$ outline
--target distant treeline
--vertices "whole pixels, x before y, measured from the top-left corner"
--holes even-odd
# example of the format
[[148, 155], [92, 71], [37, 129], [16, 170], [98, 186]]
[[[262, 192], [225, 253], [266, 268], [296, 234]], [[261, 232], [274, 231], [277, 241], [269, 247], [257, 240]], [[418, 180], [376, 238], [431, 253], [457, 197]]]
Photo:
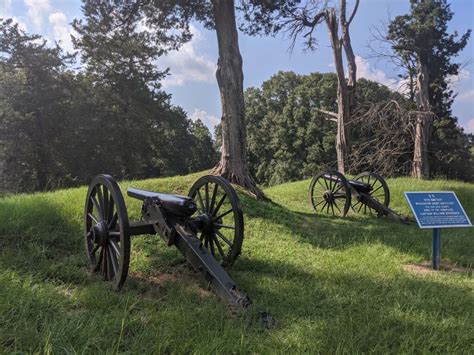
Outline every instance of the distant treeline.
[[[248, 88], [245, 93], [249, 165], [258, 182], [262, 184], [271, 185], [308, 177], [323, 169], [337, 169], [335, 145], [336, 125], [321, 108], [335, 112], [337, 108], [336, 94], [337, 86], [337, 79], [334, 73], [315, 73], [308, 75], [298, 75], [292, 72], [280, 72], [263, 83], [260, 88]], [[351, 149], [348, 166], [350, 172], [356, 174], [366, 170], [375, 171], [387, 176], [410, 175], [413, 156], [415, 115], [411, 114], [416, 107], [413, 101], [398, 93], [390, 90], [385, 86], [369, 80], [361, 79], [357, 83], [358, 87], [353, 117], [350, 122], [351, 128]], [[473, 135], [465, 134], [457, 124], [457, 118], [451, 116], [435, 118], [430, 161], [433, 177], [474, 181]]]
[[154, 177], [188, 173], [209, 168], [218, 160], [209, 129], [200, 121], [192, 122], [181, 108], [170, 105], [170, 97], [157, 85], [150, 85], [151, 80], [132, 67], [119, 69], [118, 63], [110, 62], [110, 72], [88, 66], [80, 71], [74, 71], [72, 57], [63, 53], [60, 47], [50, 48], [40, 37], [27, 35], [7, 19], [0, 24], [0, 192], [24, 192], [46, 190], [83, 184], [99, 173], [108, 173], [119, 179]]
[[[40, 36], [26, 34], [9, 20], [0, 21], [0, 193], [40, 191], [85, 184], [97, 173], [108, 173], [119, 179], [167, 176], [209, 169], [217, 162], [220, 143], [220, 126], [216, 127], [216, 142], [202, 121], [192, 122], [181, 108], [170, 104], [170, 97], [159, 85], [167, 73], [158, 71], [151, 60], [153, 50], [142, 37], [127, 33], [120, 34], [120, 40], [111, 38], [105, 50], [84, 34], [82, 42], [76, 41], [83, 64], [79, 70], [72, 70], [77, 63], [72, 56], [64, 53], [59, 46], [49, 47]], [[337, 111], [337, 78], [333, 73], [301, 75], [290, 72], [280, 72], [262, 84], [261, 88], [249, 88], [245, 91], [248, 159], [251, 172], [259, 184], [270, 185], [308, 177], [322, 169], [336, 168], [335, 136], [337, 126], [324, 110]], [[413, 101], [375, 82], [362, 79], [358, 81], [354, 114], [351, 121], [351, 151], [349, 169], [354, 174], [369, 169], [387, 176], [406, 175], [410, 171], [413, 154]], [[463, 133], [454, 116], [435, 118], [431, 156], [432, 176], [474, 181], [473, 137]]]

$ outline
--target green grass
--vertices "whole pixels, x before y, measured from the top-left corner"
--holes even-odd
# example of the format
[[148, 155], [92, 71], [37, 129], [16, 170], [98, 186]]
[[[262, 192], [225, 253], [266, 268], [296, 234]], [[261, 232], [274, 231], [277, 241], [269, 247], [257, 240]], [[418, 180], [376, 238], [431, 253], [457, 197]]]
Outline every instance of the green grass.
[[[474, 349], [474, 282], [471, 271], [474, 264], [474, 229], [442, 230], [442, 259], [461, 265], [468, 270], [462, 273], [439, 272], [420, 275], [404, 271], [403, 264], [418, 263], [430, 259], [430, 231], [394, 223], [385, 219], [351, 214], [344, 219], [314, 214], [307, 201], [308, 180], [272, 187], [264, 191], [273, 202], [258, 202], [240, 192], [245, 214], [246, 230], [242, 256], [229, 272], [239, 286], [249, 294], [253, 302], [249, 309], [236, 314], [215, 296], [204, 289], [197, 276], [183, 266], [183, 258], [175, 248], [167, 248], [157, 236], [133, 239], [131, 268], [132, 272], [122, 292], [114, 292], [98, 277], [88, 274], [82, 239], [82, 215], [86, 189], [80, 188], [43, 194], [17, 195], [0, 199], [0, 353], [22, 352], [89, 353], [120, 352], [143, 353], [212, 353], [377, 352], [405, 353], [409, 352], [472, 353]], [[401, 192], [408, 190], [455, 190], [470, 218], [474, 221], [474, 185], [450, 181], [417, 181], [410, 179], [390, 179], [392, 207], [406, 215], [410, 212]], [[121, 183], [122, 190], [134, 186], [159, 191], [185, 194], [199, 174], [188, 176]], [[265, 331], [260, 324], [258, 311], [268, 311], [274, 319], [273, 329]], [[126, 200], [132, 221], [139, 218], [139, 201]]]

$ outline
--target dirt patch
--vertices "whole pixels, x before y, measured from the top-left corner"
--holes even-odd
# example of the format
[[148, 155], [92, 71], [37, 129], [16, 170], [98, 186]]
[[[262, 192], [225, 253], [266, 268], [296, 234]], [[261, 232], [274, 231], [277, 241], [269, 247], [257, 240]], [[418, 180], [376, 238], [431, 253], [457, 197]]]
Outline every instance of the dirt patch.
[[155, 299], [158, 298], [165, 299], [167, 295], [167, 292], [165, 284], [171, 282], [178, 282], [183, 283], [194, 290], [202, 298], [212, 297], [214, 296], [212, 292], [206, 288], [206, 284], [204, 282], [200, 282], [200, 275], [193, 270], [189, 265], [185, 263], [169, 268], [166, 272], [146, 275], [138, 272], [130, 272], [129, 280], [126, 282], [131, 284], [130, 286], [140, 292], [142, 296]]
[[[425, 262], [420, 264], [407, 264], [403, 265], [403, 269], [408, 272], [411, 272], [420, 275], [434, 274], [439, 271], [432, 268], [431, 262]], [[454, 263], [446, 262], [441, 262], [440, 267], [440, 271], [458, 273], [462, 273], [472, 275], [472, 268], [466, 268], [458, 265]]]

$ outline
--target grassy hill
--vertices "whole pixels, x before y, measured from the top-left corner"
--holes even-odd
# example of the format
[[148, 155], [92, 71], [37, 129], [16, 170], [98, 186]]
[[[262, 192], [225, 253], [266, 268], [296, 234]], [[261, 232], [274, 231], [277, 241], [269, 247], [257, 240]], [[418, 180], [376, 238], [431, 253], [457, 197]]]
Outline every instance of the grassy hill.
[[[229, 272], [236, 282], [253, 299], [252, 307], [237, 314], [203, 287], [194, 273], [183, 266], [183, 258], [175, 248], [169, 248], [157, 237], [136, 238], [132, 243], [131, 273], [122, 292], [114, 292], [97, 277], [91, 276], [87, 270], [82, 238], [82, 217], [86, 188], [81, 188], [29, 195], [17, 195], [0, 199], [0, 353], [21, 352], [93, 353], [114, 352], [148, 353], [153, 352], [193, 353], [230, 352], [286, 353], [301, 352], [433, 352], [468, 353], [474, 350], [474, 280], [472, 276], [474, 261], [474, 229], [442, 230], [442, 259], [462, 266], [468, 271], [414, 273], [405, 270], [404, 265], [422, 262], [430, 258], [431, 232], [411, 226], [400, 225], [385, 219], [360, 215], [350, 215], [344, 219], [314, 214], [307, 200], [308, 180], [271, 187], [264, 191], [273, 202], [258, 202], [240, 192], [245, 215], [246, 230], [242, 256]], [[470, 217], [474, 221], [474, 185], [448, 181], [421, 182], [409, 179], [390, 179], [392, 207], [405, 214], [410, 213], [401, 192], [408, 190], [455, 190]], [[122, 191], [131, 186], [159, 191], [185, 194], [200, 174], [182, 177], [121, 182]], [[270, 312], [274, 320], [272, 329], [266, 330], [260, 324], [258, 311]], [[131, 220], [139, 218], [140, 202], [126, 198]]]

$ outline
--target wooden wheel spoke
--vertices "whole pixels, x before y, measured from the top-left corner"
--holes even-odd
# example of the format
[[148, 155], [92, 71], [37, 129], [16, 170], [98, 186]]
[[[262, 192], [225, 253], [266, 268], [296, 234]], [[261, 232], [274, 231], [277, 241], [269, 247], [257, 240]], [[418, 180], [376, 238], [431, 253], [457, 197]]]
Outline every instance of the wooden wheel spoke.
[[381, 188], [384, 186], [380, 185], [379, 187], [371, 192], [372, 195]]
[[315, 208], [324, 202], [326, 201], [324, 199], [318, 203], [315, 205], [314, 204], [314, 208]]
[[89, 230], [86, 235], [87, 240], [88, 239], [91, 239], [93, 237], [93, 233], [92, 230]]
[[108, 225], [108, 228], [113, 230], [114, 229], [115, 229], [118, 219], [118, 214], [119, 213], [115, 212], [111, 220]]
[[334, 202], [334, 206], [337, 208], [340, 213], [342, 213], [336, 202], [336, 199]]
[[335, 215], [334, 209], [333, 205], [335, 204], [332, 203], [330, 204], [333, 215]]
[[99, 249], [100, 245], [98, 244], [97, 243], [91, 251], [90, 251], [89, 255], [91, 258], [94, 254], [95, 256], [96, 251]]
[[362, 202], [358, 201], [352, 206], [353, 211], [354, 210], [355, 211], [356, 206]]
[[205, 194], [205, 201], [206, 213], [208, 213], [210, 212], [209, 207], [209, 187], [207, 181], [204, 186]]
[[[104, 220], [104, 216], [102, 214], [102, 209], [101, 209], [99, 204], [95, 196], [91, 195], [90, 200], [92, 201], [93, 207], [99, 214], [101, 220]], [[97, 221], [96, 223], [98, 223]], [[92, 214], [92, 211], [91, 212]]]
[[225, 228], [235, 230], [235, 226], [229, 225], [227, 225], [215, 223], [215, 225], [221, 228]]
[[108, 232], [109, 236], [116, 237], [120, 237], [121, 234], [120, 231], [110, 231]]
[[104, 184], [102, 187], [103, 188], [103, 192], [104, 204], [103, 208], [104, 212], [103, 219], [104, 221], [108, 221], [109, 215], [108, 217], [109, 205], [109, 192]]
[[102, 262], [104, 257], [104, 248], [101, 248], [97, 262], [96, 267], [95, 265], [94, 271], [97, 272], [101, 269]]
[[324, 203], [325, 202], [321, 209], [321, 211], [322, 213], [324, 209], [328, 203], [325, 199]]
[[223, 195], [216, 206], [212, 213], [212, 216], [215, 216], [220, 209], [223, 203], [227, 196], [227, 195], [225, 192]]
[[200, 207], [200, 209], [201, 213], [205, 213], [206, 211], [203, 201], [199, 188], [197, 191], [198, 200]]
[[107, 269], [108, 260], [107, 253], [107, 248], [103, 247], [104, 253], [103, 261], [102, 266], [102, 272], [105, 278], [107, 278], [107, 274], [108, 270]]
[[324, 182], [326, 187], [326, 190], [330, 190], [330, 189], [328, 185], [327, 180], [328, 179], [324, 178]]
[[107, 259], [106, 257], [107, 263], [107, 280], [111, 281], [112, 280], [113, 280], [114, 275], [113, 273], [112, 258], [110, 250], [110, 249], [107, 244], [106, 247], [106, 253]]
[[88, 216], [97, 224], [101, 223], [99, 222], [99, 218], [98, 218], [90, 212], [89, 211]]
[[364, 205], [364, 204], [361, 203], [359, 208], [357, 212], [358, 213], [359, 213]]
[[229, 214], [234, 211], [233, 210], [231, 207], [231, 209], [216, 217], [211, 218], [214, 220], [216, 220], [220, 219]]
[[216, 235], [217, 235], [227, 244], [231, 247], [232, 247], [233, 243], [228, 240], [220, 231], [217, 230], [215, 231]]
[[209, 235], [209, 239], [210, 251], [213, 256], [215, 256], [215, 252], [213, 239], [214, 239], [212, 235]]
[[97, 185], [96, 188], [96, 194], [97, 192], [99, 206], [101, 215], [102, 216], [104, 217], [105, 213], [104, 206], [104, 198], [102, 192], [101, 185]]
[[115, 240], [109, 239], [110, 244], [112, 248], [119, 259], [121, 256], [121, 255], [120, 251], [119, 246]]
[[332, 192], [335, 194], [341, 190], [344, 186], [343, 185], [339, 185], [337, 189], [334, 191]]
[[110, 224], [110, 223], [114, 217], [115, 203], [113, 198], [110, 194], [109, 201], [109, 205], [107, 213], [107, 223]]
[[214, 187], [211, 199], [210, 208], [209, 214], [212, 215], [216, 198], [217, 196], [218, 186], [219, 186], [218, 184], [214, 184]]
[[113, 249], [112, 251], [112, 247], [113, 248], [110, 244], [109, 249], [109, 251], [108, 255], [110, 255], [110, 260], [113, 271], [113, 276], [117, 275], [119, 267], [117, 257]]
[[226, 257], [223, 249], [219, 241], [215, 235], [214, 236], [214, 241], [216, 245], [220, 255], [221, 255], [222, 259], [226, 259], [224, 258]]
[[318, 178], [317, 182], [318, 182], [323, 189], [323, 191], [326, 191], [327, 190], [327, 186], [324, 186], [321, 182], [321, 178]]

